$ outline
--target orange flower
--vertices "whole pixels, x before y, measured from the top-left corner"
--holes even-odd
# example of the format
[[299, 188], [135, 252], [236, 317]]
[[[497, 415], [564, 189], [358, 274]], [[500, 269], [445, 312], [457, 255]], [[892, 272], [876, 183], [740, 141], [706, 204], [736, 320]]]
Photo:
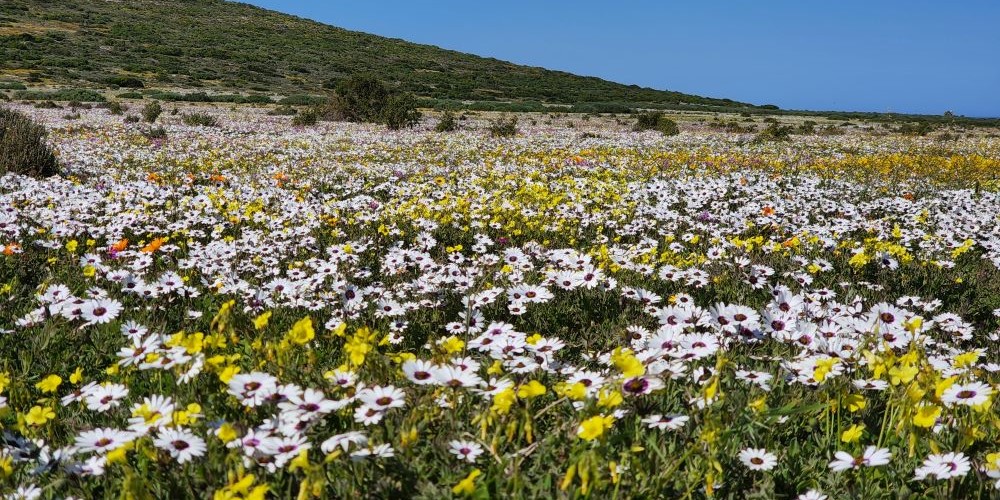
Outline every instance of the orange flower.
[[166, 242], [166, 238], [161, 237], [155, 239], [151, 242], [143, 247], [140, 251], [144, 253], [152, 253], [159, 249], [162, 245], [162, 244]]
[[12, 243], [6, 245], [3, 250], [3, 254], [9, 256], [19, 252], [21, 246], [17, 243]]
[[127, 248], [129, 241], [126, 237], [111, 245], [111, 249], [116, 252], [120, 252]]
[[223, 175], [219, 174], [215, 174], [210, 177], [211, 181], [215, 182], [219, 182], [221, 183], [226, 181], [226, 179]]
[[765, 216], [770, 216], [774, 214], [775, 213], [775, 209], [769, 205], [763, 207], [761, 211], [762, 215]]

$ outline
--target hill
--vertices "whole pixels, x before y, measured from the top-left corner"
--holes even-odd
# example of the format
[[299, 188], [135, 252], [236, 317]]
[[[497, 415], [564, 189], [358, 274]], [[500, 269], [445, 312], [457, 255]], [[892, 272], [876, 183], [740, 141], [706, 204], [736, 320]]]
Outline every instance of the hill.
[[683, 109], [755, 108], [749, 104], [616, 83], [605, 80], [527, 66], [343, 29], [245, 4], [216, 0], [3, 0], [0, 4], [0, 77], [9, 81], [98, 88], [109, 84], [136, 85], [202, 90], [277, 93], [320, 93], [351, 73], [366, 72], [418, 96], [435, 99], [569, 104], [604, 103]]

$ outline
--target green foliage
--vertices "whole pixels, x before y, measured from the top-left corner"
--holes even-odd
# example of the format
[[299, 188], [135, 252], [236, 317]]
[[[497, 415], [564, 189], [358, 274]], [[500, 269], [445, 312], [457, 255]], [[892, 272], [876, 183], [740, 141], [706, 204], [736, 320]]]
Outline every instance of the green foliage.
[[[703, 109], [711, 106], [730, 109], [752, 108], [749, 104], [640, 87], [532, 67], [342, 29], [240, 3], [217, 0], [167, 0], [127, 2], [4, 0], [1, 15], [11, 24], [45, 25], [55, 19], [74, 24], [75, 30], [0, 38], [0, 59], [8, 69], [28, 71], [30, 78], [52, 80], [64, 85], [103, 84], [123, 78], [122, 73], [156, 75], [155, 80], [186, 88], [201, 86], [232, 89], [264, 88], [281, 93], [319, 93], [338, 86], [348, 75], [366, 71], [381, 81], [393, 82], [398, 91], [435, 99], [573, 104], [582, 103], [624, 103], [630, 107], [687, 106]], [[253, 26], [252, 36], [247, 36], [247, 26]]]
[[124, 123], [129, 124], [136, 123], [140, 122], [140, 118], [138, 116], [134, 115], [127, 115], [124, 119]]
[[770, 123], [765, 129], [755, 136], [752, 142], [756, 144], [770, 142], [788, 141], [794, 129], [791, 125], [783, 125], [776, 123]]
[[17, 82], [0, 82], [0, 90], [27, 90], [27, 88], [24, 84]]
[[46, 129], [22, 113], [11, 110], [0, 108], [0, 175], [15, 173], [35, 177], [46, 177], [58, 174], [58, 166], [56, 158], [46, 141]]
[[140, 89], [146, 87], [140, 78], [125, 76], [115, 76], [107, 79], [106, 83], [113, 86], [125, 88], [131, 88]]
[[144, 120], [149, 123], [154, 123], [161, 114], [163, 110], [161, 106], [158, 102], [150, 102], [145, 105], [142, 112]]
[[294, 108], [287, 105], [283, 105], [269, 111], [267, 115], [274, 116], [294, 116], [299, 112]]
[[285, 97], [278, 102], [284, 105], [298, 105], [319, 106], [324, 104], [328, 101], [326, 97], [320, 96], [301, 94], [296, 94]]
[[677, 135], [680, 131], [676, 122], [664, 116], [663, 112], [657, 111], [639, 113], [636, 117], [636, 121], [633, 128], [634, 131], [656, 130], [667, 136]]
[[390, 95], [389, 91], [381, 81], [370, 75], [357, 74], [338, 83], [336, 93], [339, 100], [335, 101], [344, 120], [358, 122], [372, 122], [381, 121], [383, 114], [383, 110]]
[[131, 91], [123, 92], [115, 96], [120, 99], [134, 99], [138, 100], [140, 99], [144, 99], [145, 95], [139, 92]]
[[183, 114], [182, 116], [182, 120], [185, 125], [196, 126], [215, 127], [219, 125], [218, 121], [214, 116], [204, 113], [197, 113]]
[[382, 122], [391, 130], [399, 130], [403, 128], [411, 128], [417, 124], [420, 120], [422, 115], [417, 109], [415, 100], [410, 94], [395, 94], [388, 98], [382, 110], [381, 115]]
[[316, 124], [318, 120], [318, 114], [317, 110], [313, 109], [309, 109], [297, 114], [292, 120], [292, 124], [295, 126], [311, 126]]
[[53, 101], [69, 101], [92, 102], [105, 102], [106, 100], [104, 96], [96, 91], [84, 89], [63, 89], [52, 91], [20, 91], [14, 94], [14, 98], [18, 100], [37, 101], [42, 101], [46, 100]]
[[143, 136], [149, 139], [154, 140], [161, 140], [167, 138], [167, 133], [165, 128], [161, 126], [162, 127], [152, 127], [142, 132]]
[[111, 101], [106, 103], [104, 107], [113, 115], [119, 115], [123, 114], [128, 108], [117, 101]]
[[499, 118], [495, 120], [492, 120], [488, 128], [490, 135], [494, 137], [515, 137], [518, 133], [517, 124], [518, 120], [517, 117], [513, 117], [505, 118]]
[[458, 129], [458, 125], [454, 113], [450, 110], [446, 110], [442, 115], [435, 127], [435, 131], [440, 132], [450, 132]]

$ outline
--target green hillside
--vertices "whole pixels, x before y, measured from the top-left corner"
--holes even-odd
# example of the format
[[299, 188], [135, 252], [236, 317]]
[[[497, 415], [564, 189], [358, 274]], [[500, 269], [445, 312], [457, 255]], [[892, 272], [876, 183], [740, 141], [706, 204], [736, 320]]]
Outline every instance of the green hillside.
[[281, 93], [321, 93], [349, 74], [366, 71], [400, 88], [423, 97], [439, 99], [573, 104], [608, 102], [671, 108], [750, 107], [728, 99], [714, 99], [623, 84], [533, 67], [343, 29], [249, 5], [219, 0], [3, 0], [0, 4], [0, 79], [7, 81], [85, 87], [105, 87], [111, 82], [122, 83], [121, 77], [137, 77], [147, 87], [185, 88], [200, 90]]

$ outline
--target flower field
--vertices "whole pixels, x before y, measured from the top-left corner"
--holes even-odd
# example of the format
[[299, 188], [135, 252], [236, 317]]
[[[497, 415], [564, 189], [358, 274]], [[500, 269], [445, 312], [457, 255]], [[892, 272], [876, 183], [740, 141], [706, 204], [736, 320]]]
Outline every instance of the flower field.
[[679, 136], [634, 132], [610, 119], [523, 125], [517, 138], [491, 139], [476, 116], [453, 134], [431, 132], [432, 123], [402, 133], [359, 124], [325, 123], [302, 129], [259, 108], [205, 108], [220, 119], [221, 127], [188, 126], [164, 114], [167, 139], [149, 139], [139, 126], [94, 109], [68, 121], [61, 110], [22, 109], [47, 125], [66, 174], [42, 181], [10, 174], [0, 180], [0, 491], [7, 498], [809, 498], [985, 498], [1000, 495], [1000, 343], [1000, 139], [979, 134], [950, 142], [868, 133], [856, 125], [841, 135], [796, 137], [792, 142], [753, 144], [746, 136], [712, 131], [697, 122], [685, 123]]

